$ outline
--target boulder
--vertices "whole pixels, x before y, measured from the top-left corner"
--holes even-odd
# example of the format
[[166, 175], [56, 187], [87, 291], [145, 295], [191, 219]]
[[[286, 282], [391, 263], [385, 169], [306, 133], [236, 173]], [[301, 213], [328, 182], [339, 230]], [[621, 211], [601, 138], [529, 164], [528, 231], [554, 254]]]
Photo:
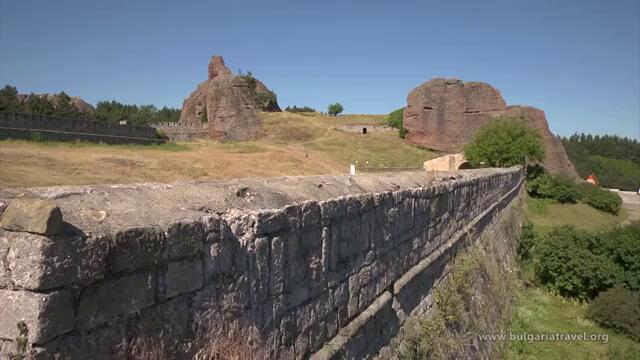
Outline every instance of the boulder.
[[[218, 56], [212, 56], [208, 68], [208, 79], [198, 85], [196, 90], [189, 95], [184, 101], [181, 112], [180, 123], [191, 124], [201, 124], [205, 117], [208, 124], [209, 138], [224, 141], [237, 141], [250, 139], [256, 136], [261, 126], [261, 121], [258, 115], [255, 100], [255, 93], [270, 91], [262, 82], [256, 80], [254, 89], [244, 76], [233, 75], [226, 66], [222, 57]], [[276, 103], [272, 108], [267, 110], [280, 111]]]
[[59, 208], [54, 201], [34, 198], [16, 198], [11, 201], [6, 208], [0, 222], [0, 227], [6, 230], [15, 231], [21, 231], [45, 235], [57, 235], [63, 233], [63, 223], [62, 214]]
[[457, 153], [462, 151], [465, 144], [471, 141], [476, 131], [492, 119], [498, 117], [509, 117], [521, 119], [540, 131], [545, 146], [545, 157], [541, 164], [553, 173], [559, 173], [573, 177], [578, 177], [575, 169], [571, 163], [561, 143], [550, 131], [543, 111], [532, 107], [522, 106], [507, 106], [499, 91], [488, 84], [480, 82], [465, 82], [455, 79], [435, 78], [417, 87], [409, 93], [404, 113], [404, 127], [406, 131], [406, 142], [432, 149], [449, 153]]

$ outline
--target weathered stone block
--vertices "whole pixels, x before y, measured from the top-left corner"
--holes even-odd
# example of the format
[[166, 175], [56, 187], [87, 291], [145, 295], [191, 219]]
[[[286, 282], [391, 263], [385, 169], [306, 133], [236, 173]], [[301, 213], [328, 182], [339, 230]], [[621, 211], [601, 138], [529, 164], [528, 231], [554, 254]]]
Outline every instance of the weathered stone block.
[[185, 341], [191, 327], [189, 323], [189, 307], [185, 298], [179, 297], [146, 309], [141, 311], [137, 322], [134, 329], [135, 335], [143, 339], [160, 339], [168, 348], [172, 349]]
[[123, 343], [127, 341], [125, 329], [122, 324], [111, 324], [111, 326], [93, 329], [90, 333], [75, 335], [64, 335], [44, 344], [40, 347], [35, 347], [35, 356], [33, 360], [49, 360], [53, 359], [76, 360], [110, 360], [119, 358], [119, 351], [122, 347]]
[[156, 278], [155, 271], [151, 273], [139, 273], [104, 282], [88, 288], [81, 294], [77, 318], [78, 325], [83, 328], [91, 328], [101, 323], [106, 322], [119, 315], [132, 313], [152, 305], [155, 301], [156, 289]]
[[233, 268], [235, 255], [236, 251], [240, 251], [237, 242], [234, 240], [222, 240], [224, 241], [216, 242], [209, 246], [208, 254], [205, 255], [204, 259], [206, 280], [208, 280], [218, 275], [231, 273]]
[[205, 244], [210, 244], [218, 242], [222, 240], [222, 231], [221, 227], [222, 223], [222, 220], [220, 216], [216, 214], [210, 214], [212, 215], [207, 215], [202, 218], [204, 237]]
[[302, 204], [301, 215], [302, 213], [302, 218], [301, 227], [306, 230], [316, 228], [320, 226], [321, 222], [321, 218], [320, 207], [317, 201], [307, 201]]
[[282, 211], [272, 210], [268, 210], [259, 212], [256, 217], [256, 231], [255, 231], [257, 235], [272, 234], [282, 231], [288, 226], [288, 218], [286, 213]]
[[203, 241], [204, 233], [202, 224], [198, 222], [187, 220], [182, 220], [175, 222], [169, 226], [166, 237], [166, 253], [168, 258], [173, 259], [188, 256], [192, 256], [201, 253], [203, 249]]
[[202, 260], [198, 258], [195, 259], [177, 262], [172, 262], [168, 264], [164, 277], [165, 298], [171, 298], [183, 293], [193, 291], [199, 289], [203, 286], [203, 267]]
[[46, 294], [23, 291], [0, 290], [0, 338], [15, 339], [18, 334], [17, 323], [22, 321], [27, 325], [28, 333], [28, 339], [30, 343], [41, 344], [46, 342], [73, 329], [73, 319], [74, 313], [72, 299], [70, 293], [66, 291], [56, 291]]
[[268, 238], [260, 238], [256, 240], [255, 247], [255, 256], [257, 275], [256, 293], [258, 301], [264, 301], [269, 295], [269, 286], [270, 272], [269, 267], [270, 259], [270, 243]]
[[122, 230], [116, 232], [113, 238], [113, 248], [111, 260], [111, 267], [113, 272], [128, 271], [143, 268], [151, 267], [163, 261], [165, 240], [163, 232], [157, 227], [150, 226], [148, 227], [135, 227]]
[[5, 263], [11, 275], [11, 280], [15, 286], [36, 290], [44, 290], [72, 284], [78, 284], [89, 283], [104, 277], [108, 252], [108, 239], [101, 238], [62, 237], [53, 239], [35, 234], [6, 232], [0, 236], [6, 240], [2, 243], [9, 245], [9, 250], [6, 254]]
[[16, 198], [11, 201], [6, 208], [0, 221], [0, 226], [6, 230], [27, 232], [45, 235], [57, 235], [62, 234], [64, 225], [61, 211], [54, 201], [34, 198]]

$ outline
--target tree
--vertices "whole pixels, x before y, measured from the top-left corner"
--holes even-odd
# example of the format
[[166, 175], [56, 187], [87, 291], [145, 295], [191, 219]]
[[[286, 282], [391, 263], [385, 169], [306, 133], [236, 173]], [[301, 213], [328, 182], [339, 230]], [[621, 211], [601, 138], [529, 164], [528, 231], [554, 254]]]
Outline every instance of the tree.
[[67, 118], [81, 118], [82, 116], [81, 112], [76, 107], [72, 102], [70, 97], [63, 91], [56, 96], [55, 105], [55, 109], [53, 113], [54, 116], [62, 117]]
[[20, 102], [18, 98], [18, 92], [15, 86], [7, 85], [0, 91], [0, 111], [17, 112], [24, 112], [24, 106]]
[[333, 116], [337, 116], [338, 114], [342, 113], [344, 109], [342, 105], [339, 103], [333, 103], [335, 104], [330, 104], [328, 107], [328, 114]]
[[52, 115], [55, 110], [54, 105], [50, 102], [46, 96], [39, 96], [31, 93], [25, 102], [26, 111], [30, 113], [35, 114]]
[[476, 133], [474, 138], [470, 143], [465, 146], [464, 152], [467, 159], [472, 165], [477, 167], [482, 165], [490, 167], [508, 167], [524, 163], [525, 159], [540, 161], [544, 158], [544, 149], [541, 137], [538, 131], [528, 126], [520, 120], [505, 118], [494, 119], [494, 120], [480, 128]]

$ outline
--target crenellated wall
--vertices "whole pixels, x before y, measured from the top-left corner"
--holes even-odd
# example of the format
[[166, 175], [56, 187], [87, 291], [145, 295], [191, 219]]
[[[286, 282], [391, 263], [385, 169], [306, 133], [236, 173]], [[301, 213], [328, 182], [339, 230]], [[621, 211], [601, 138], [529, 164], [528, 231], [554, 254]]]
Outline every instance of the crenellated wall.
[[[491, 224], [499, 220], [503, 211], [520, 193], [523, 175], [520, 168], [474, 170], [433, 174], [422, 172], [355, 176], [322, 176], [273, 179], [252, 179], [224, 182], [29, 189], [26, 195], [56, 199], [68, 224], [64, 235], [53, 237], [0, 230], [0, 355], [15, 349], [16, 323], [24, 320], [29, 329], [29, 342], [39, 358], [113, 359], [116, 346], [137, 337], [162, 337], [169, 348], [189, 340], [194, 321], [205, 312], [214, 313], [229, 322], [238, 320], [259, 328], [268, 340], [274, 358], [355, 359], [373, 357], [395, 337], [408, 315], [425, 310], [425, 300], [445, 271], [446, 264], [460, 247], [471, 243]], [[0, 200], [18, 196], [26, 191], [0, 192]]]
[[157, 123], [150, 125], [153, 127], [164, 132], [172, 141], [189, 141], [197, 139], [209, 139], [209, 132], [208, 123], [199, 124], [178, 122], [165, 122], [163, 123]]
[[69, 141], [79, 140], [86, 141], [99, 141], [107, 143], [121, 144], [126, 143], [149, 144], [161, 143], [165, 141], [158, 138], [156, 131], [153, 127], [114, 124], [109, 122], [80, 119], [63, 118], [44, 115], [4, 112], [0, 112], [0, 139], [32, 139], [36, 138], [44, 140]]

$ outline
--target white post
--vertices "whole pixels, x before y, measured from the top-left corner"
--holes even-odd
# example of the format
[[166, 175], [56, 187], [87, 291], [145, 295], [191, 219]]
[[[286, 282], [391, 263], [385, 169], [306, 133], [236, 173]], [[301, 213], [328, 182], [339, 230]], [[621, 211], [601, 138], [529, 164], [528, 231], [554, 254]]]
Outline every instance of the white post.
[[355, 176], [356, 172], [356, 169], [354, 164], [351, 164], [350, 167], [350, 176]]

